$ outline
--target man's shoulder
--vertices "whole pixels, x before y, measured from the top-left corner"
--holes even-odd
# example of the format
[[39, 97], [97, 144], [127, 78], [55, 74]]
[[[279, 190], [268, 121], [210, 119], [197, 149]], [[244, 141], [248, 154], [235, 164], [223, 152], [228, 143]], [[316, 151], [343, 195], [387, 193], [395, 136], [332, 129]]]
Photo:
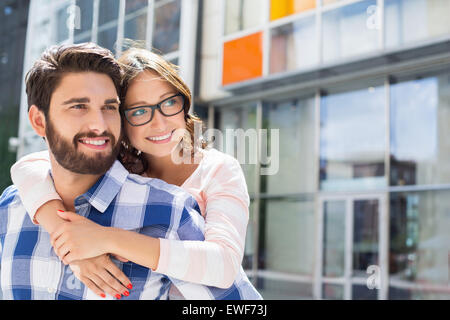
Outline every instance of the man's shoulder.
[[21, 204], [21, 203], [17, 187], [14, 185], [10, 185], [10, 186], [6, 188], [3, 192], [0, 197], [0, 210], [11, 206], [12, 205], [19, 204], [17, 205]]
[[193, 198], [191, 194], [184, 189], [178, 186], [171, 184], [159, 179], [155, 178], [142, 177], [142, 176], [134, 174], [129, 174], [122, 188], [121, 192], [129, 193], [130, 192], [136, 192], [140, 193], [145, 192], [147, 195], [148, 199], [155, 199], [162, 203], [165, 199], [172, 203], [174, 198], [186, 200]]

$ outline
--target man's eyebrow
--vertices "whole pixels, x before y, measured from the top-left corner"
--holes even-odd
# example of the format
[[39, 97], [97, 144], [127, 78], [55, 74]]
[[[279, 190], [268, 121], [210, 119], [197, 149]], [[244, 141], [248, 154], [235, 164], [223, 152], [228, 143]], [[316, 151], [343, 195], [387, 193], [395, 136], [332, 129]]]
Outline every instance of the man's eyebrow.
[[104, 104], [112, 104], [117, 103], [115, 104], [120, 104], [120, 102], [118, 98], [110, 98], [112, 99], [108, 99], [104, 101]]
[[87, 97], [83, 97], [81, 98], [72, 98], [64, 102], [63, 101], [63, 105], [65, 105], [75, 103], [89, 103], [90, 101], [91, 100]]

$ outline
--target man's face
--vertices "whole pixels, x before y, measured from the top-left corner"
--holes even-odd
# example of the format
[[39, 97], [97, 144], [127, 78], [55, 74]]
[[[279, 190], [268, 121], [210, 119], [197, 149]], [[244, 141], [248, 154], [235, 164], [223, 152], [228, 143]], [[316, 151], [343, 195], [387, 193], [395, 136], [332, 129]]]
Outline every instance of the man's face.
[[49, 112], [47, 117], [45, 130], [50, 150], [59, 164], [66, 169], [75, 173], [84, 174], [103, 174], [110, 168], [117, 157], [119, 150], [121, 134], [121, 122], [119, 110], [119, 101], [113, 81], [108, 75], [92, 72], [80, 72], [78, 73], [68, 73], [63, 76], [59, 85], [54, 91], [51, 98]]

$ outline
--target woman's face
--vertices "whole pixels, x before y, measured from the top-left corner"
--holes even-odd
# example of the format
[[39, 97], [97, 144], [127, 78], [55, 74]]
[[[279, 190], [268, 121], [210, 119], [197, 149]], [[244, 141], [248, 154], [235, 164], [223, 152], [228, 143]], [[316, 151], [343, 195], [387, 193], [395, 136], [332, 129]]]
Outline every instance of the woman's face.
[[[182, 138], [185, 132], [186, 126], [184, 115], [184, 111], [169, 117], [164, 116], [159, 110], [155, 110], [151, 121], [141, 126], [133, 126], [127, 121], [125, 121], [125, 131], [132, 146], [146, 154], [157, 157], [162, 157], [170, 155]], [[144, 106], [155, 105], [179, 93], [171, 84], [154, 72], [146, 70], [138, 75], [130, 82], [125, 99], [125, 105], [124, 110], [133, 108], [128, 114], [129, 118], [131, 112], [135, 118], [146, 112], [152, 113], [150, 109], [134, 109], [134, 108]], [[174, 105], [175, 100], [170, 99], [167, 103], [168, 106]]]

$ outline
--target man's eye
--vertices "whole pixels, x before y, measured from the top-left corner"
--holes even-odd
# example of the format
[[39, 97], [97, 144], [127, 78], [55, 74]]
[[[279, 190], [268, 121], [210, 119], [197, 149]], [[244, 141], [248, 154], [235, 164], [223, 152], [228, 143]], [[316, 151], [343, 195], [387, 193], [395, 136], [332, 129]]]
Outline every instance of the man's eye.
[[82, 104], [78, 104], [80, 105], [75, 105], [70, 108], [72, 109], [85, 109], [86, 107], [86, 105]]
[[104, 107], [108, 110], [113, 110], [113, 111], [117, 110], [117, 107], [113, 105], [107, 105]]
[[138, 117], [136, 116], [141, 116], [148, 112], [146, 109], [142, 108], [143, 109], [138, 109], [133, 111], [131, 114], [131, 116], [136, 117], [134, 116]]

